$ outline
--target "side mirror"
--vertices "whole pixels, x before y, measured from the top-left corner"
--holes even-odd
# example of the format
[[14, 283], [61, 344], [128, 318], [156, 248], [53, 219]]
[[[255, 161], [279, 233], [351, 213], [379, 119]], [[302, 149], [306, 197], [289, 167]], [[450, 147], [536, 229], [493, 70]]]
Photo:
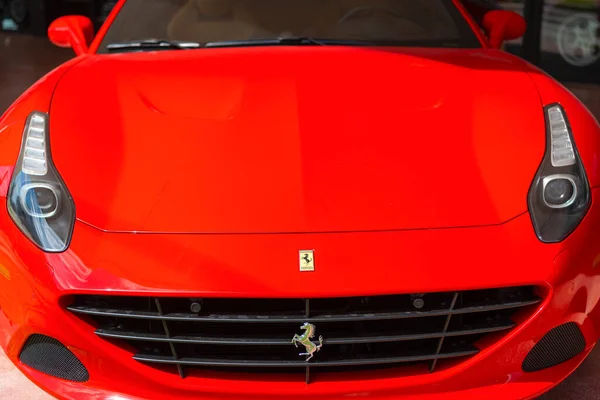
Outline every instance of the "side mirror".
[[487, 33], [489, 38], [490, 45], [495, 48], [501, 48], [504, 41], [518, 39], [524, 35], [526, 30], [526, 23], [524, 18], [515, 12], [503, 10], [494, 10], [486, 13], [483, 18], [483, 26]]
[[94, 36], [94, 31], [92, 22], [89, 18], [81, 16], [65, 16], [55, 20], [50, 26], [48, 30], [48, 36], [51, 42], [59, 47], [72, 48], [78, 56], [79, 55], [88, 52], [89, 48]]

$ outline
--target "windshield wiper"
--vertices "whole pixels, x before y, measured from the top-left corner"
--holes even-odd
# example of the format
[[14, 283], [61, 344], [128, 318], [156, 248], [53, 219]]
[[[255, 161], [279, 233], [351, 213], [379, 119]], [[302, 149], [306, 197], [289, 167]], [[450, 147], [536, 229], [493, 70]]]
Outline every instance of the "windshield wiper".
[[285, 46], [315, 45], [320, 46], [324, 46], [332, 44], [336, 44], [337, 41], [328, 39], [322, 39], [300, 36], [292, 36], [288, 37], [284, 37], [265, 39], [232, 40], [228, 41], [222, 41], [208, 42], [203, 46], [208, 48], [223, 47], [230, 47], [253, 46], [276, 46], [280, 45]]
[[278, 38], [279, 44], [286, 45], [303, 45], [308, 44], [312, 45], [325, 46], [328, 44], [322, 41], [322, 40], [309, 37], [295, 36], [291, 36], [289, 37], [282, 37]]
[[205, 43], [202, 47], [212, 48], [223, 47], [268, 46], [298, 46], [307, 45], [330, 46], [350, 46], [377, 47], [381, 46], [400, 47], [406, 46], [417, 47], [421, 46], [428, 47], [457, 47], [445, 44], [441, 44], [437, 41], [434, 43], [430, 41], [405, 41], [376, 39], [372, 40], [364, 39], [345, 39], [323, 38], [316, 38], [300, 36], [292, 36], [288, 37], [284, 37], [265, 39], [232, 40], [228, 41], [218, 41]]
[[172, 41], [160, 39], [145, 39], [143, 40], [139, 40], [120, 43], [112, 43], [107, 45], [107, 50], [114, 52], [119, 51], [133, 51], [156, 50], [173, 50], [171, 49], [180, 50], [193, 49], [202, 47], [201, 43], [194, 42]]
[[180, 50], [204, 48], [239, 47], [266, 46], [357, 46], [377, 47], [380, 46], [403, 47], [460, 47], [459, 43], [450, 42], [428, 41], [407, 41], [385, 40], [330, 39], [324, 38], [317, 38], [301, 36], [285, 36], [277, 38], [257, 39], [250, 39], [219, 41], [203, 43], [195, 42], [173, 41], [161, 39], [148, 39], [118, 43], [109, 44], [106, 49], [110, 52], [126, 52], [141, 51], [164, 50]]

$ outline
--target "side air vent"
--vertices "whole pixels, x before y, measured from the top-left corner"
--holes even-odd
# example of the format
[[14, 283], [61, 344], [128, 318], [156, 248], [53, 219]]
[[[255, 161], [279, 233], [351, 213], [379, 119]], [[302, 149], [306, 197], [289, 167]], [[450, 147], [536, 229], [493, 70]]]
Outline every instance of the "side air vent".
[[19, 357], [20, 361], [25, 365], [48, 375], [70, 381], [79, 382], [85, 382], [89, 380], [89, 375], [87, 370], [81, 362], [73, 353], [57, 340], [50, 337], [38, 334], [35, 334], [29, 337], [23, 348]]
[[523, 372], [534, 372], [555, 366], [568, 360], [576, 356], [584, 351], [586, 346], [585, 339], [581, 331], [576, 323], [567, 323], [553, 329], [544, 336], [534, 347], [527, 356], [522, 365]]

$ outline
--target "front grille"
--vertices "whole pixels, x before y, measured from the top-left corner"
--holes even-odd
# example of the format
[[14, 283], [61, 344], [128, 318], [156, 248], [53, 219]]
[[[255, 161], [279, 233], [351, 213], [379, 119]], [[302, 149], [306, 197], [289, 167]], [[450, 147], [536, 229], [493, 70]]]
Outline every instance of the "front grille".
[[[535, 293], [535, 287], [528, 287], [437, 293], [339, 298], [291, 299], [252, 299], [137, 297], [82, 295], [75, 296], [68, 310], [81, 316], [96, 327], [96, 334], [132, 352], [135, 360], [163, 368], [170, 364], [183, 378], [188, 369], [262, 373], [297, 372], [305, 375], [307, 383], [311, 372], [339, 372], [396, 367], [423, 363], [432, 372], [445, 361], [456, 362], [479, 353], [486, 338], [499, 337], [516, 326], [516, 321], [531, 314], [541, 300]], [[319, 336], [323, 337], [322, 348], [308, 361], [298, 353], [304, 352], [303, 344], [292, 345], [292, 336], [305, 332], [300, 328], [305, 322], [317, 327], [312, 342], [319, 345]]]

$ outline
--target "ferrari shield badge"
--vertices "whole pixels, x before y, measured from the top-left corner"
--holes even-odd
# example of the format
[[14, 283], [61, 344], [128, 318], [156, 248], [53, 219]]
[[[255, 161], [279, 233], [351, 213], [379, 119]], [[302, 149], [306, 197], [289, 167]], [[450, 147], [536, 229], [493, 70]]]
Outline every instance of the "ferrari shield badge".
[[299, 328], [305, 331], [302, 335], [295, 334], [292, 340], [292, 342], [297, 348], [299, 343], [305, 347], [306, 352], [298, 354], [301, 356], [307, 356], [306, 361], [309, 361], [314, 355], [314, 353], [319, 351], [323, 345], [323, 336], [319, 336], [319, 345], [310, 340], [315, 337], [315, 332], [316, 328], [315, 325], [306, 322]]
[[299, 263], [300, 271], [303, 272], [310, 272], [315, 270], [314, 254], [314, 250], [302, 250], [300, 251], [299, 252]]

